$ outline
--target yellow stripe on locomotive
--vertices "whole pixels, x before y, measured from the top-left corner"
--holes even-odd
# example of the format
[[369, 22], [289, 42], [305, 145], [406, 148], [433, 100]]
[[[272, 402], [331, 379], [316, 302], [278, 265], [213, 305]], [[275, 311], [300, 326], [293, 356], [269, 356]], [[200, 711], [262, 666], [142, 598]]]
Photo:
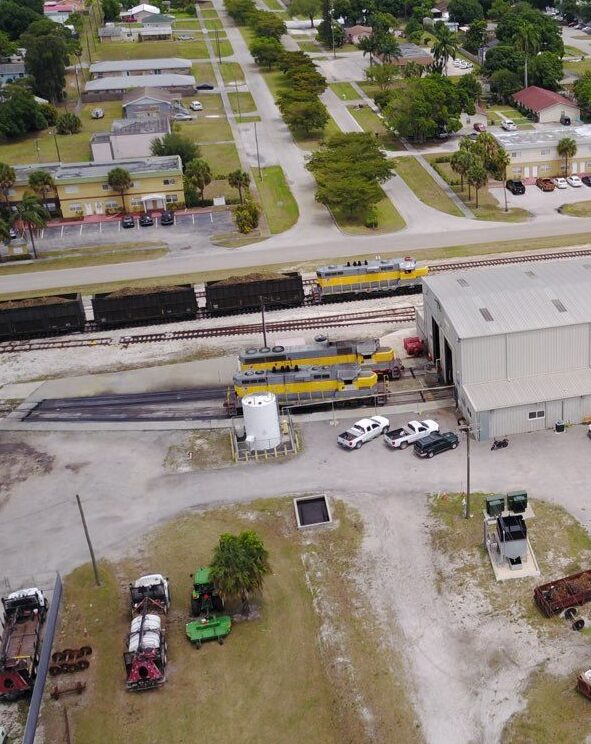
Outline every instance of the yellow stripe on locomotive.
[[409, 257], [402, 259], [382, 259], [347, 262], [347, 264], [334, 264], [317, 268], [316, 272], [317, 278], [316, 282], [321, 294], [326, 295], [333, 295], [353, 293], [403, 291], [410, 288], [420, 288], [421, 279], [428, 274], [428, 267], [417, 267], [415, 260]]

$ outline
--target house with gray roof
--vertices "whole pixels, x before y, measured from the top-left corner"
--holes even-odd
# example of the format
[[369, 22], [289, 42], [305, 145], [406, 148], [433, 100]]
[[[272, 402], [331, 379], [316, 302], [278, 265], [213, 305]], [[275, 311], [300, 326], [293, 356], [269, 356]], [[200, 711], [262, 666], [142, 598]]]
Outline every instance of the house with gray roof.
[[164, 74], [153, 74], [121, 76], [110, 76], [88, 81], [85, 85], [83, 97], [84, 102], [90, 102], [122, 99], [126, 92], [135, 88], [143, 88], [147, 87], [161, 89], [174, 94], [178, 98], [194, 94], [196, 81], [193, 75], [187, 75], [166, 73]]
[[91, 79], [98, 79], [108, 77], [125, 76], [171, 74], [190, 74], [192, 63], [186, 59], [171, 57], [173, 58], [162, 58], [97, 62], [90, 65], [89, 70]]

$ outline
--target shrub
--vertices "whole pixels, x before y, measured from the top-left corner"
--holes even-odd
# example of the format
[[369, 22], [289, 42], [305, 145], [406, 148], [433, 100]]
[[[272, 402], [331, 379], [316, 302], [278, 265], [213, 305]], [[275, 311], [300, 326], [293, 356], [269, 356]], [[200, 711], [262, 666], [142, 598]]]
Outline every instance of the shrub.
[[55, 126], [59, 113], [56, 107], [48, 103], [38, 105], [40, 110], [47, 121], [47, 126]]
[[58, 134], [63, 135], [68, 135], [78, 133], [82, 127], [81, 119], [75, 114], [71, 113], [66, 113], [59, 116], [56, 121], [56, 129]]
[[377, 211], [375, 207], [371, 207], [368, 211], [365, 218], [364, 223], [365, 227], [375, 229], [378, 227], [378, 218]]
[[259, 215], [260, 211], [258, 205], [251, 201], [248, 201], [235, 209], [235, 220], [238, 231], [244, 234], [248, 234], [258, 226], [259, 222]]

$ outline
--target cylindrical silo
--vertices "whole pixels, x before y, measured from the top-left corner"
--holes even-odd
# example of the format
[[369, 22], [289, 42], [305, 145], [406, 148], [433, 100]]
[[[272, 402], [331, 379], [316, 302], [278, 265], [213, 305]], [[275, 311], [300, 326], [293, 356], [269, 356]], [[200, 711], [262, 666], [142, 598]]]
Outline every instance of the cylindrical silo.
[[275, 395], [269, 392], [248, 395], [242, 398], [242, 403], [246, 440], [252, 450], [262, 450], [271, 449], [281, 444], [281, 438], [278, 408]]

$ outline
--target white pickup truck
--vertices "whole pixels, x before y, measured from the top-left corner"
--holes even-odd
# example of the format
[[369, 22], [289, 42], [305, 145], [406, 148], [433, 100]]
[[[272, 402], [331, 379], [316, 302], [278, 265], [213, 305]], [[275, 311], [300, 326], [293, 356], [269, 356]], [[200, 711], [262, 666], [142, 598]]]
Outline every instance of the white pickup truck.
[[338, 444], [347, 449], [358, 449], [366, 442], [381, 435], [389, 430], [389, 420], [381, 416], [373, 416], [375, 417], [361, 419], [345, 432], [339, 435], [337, 439]]
[[433, 420], [424, 420], [422, 421], [411, 421], [402, 427], [388, 432], [384, 438], [386, 444], [390, 447], [396, 449], [405, 449], [408, 445], [417, 441], [425, 437], [434, 432], [439, 432], [439, 426], [437, 422]]

